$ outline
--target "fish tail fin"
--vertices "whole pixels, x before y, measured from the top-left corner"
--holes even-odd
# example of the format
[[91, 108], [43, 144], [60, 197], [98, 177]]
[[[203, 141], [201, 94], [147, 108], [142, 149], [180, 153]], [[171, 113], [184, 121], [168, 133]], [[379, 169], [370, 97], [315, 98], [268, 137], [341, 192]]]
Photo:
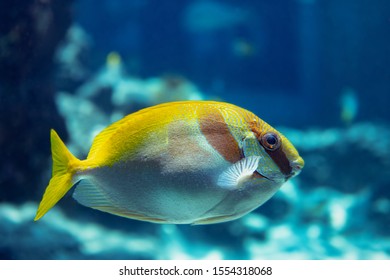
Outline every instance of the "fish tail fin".
[[38, 220], [44, 216], [70, 189], [73, 185], [73, 177], [78, 167], [81, 166], [81, 161], [71, 154], [71, 153], [67, 148], [56, 132], [52, 128], [51, 133], [51, 149], [53, 162], [53, 166], [52, 177], [46, 189], [42, 199], [39, 205], [34, 221]]

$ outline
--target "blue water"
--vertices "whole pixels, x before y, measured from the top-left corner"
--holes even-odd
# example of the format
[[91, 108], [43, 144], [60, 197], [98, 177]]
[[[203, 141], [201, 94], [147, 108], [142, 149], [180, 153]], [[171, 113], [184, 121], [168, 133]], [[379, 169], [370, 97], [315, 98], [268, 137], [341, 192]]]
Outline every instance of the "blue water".
[[[0, 232], [0, 259], [390, 259], [390, 140], [390, 67], [390, 2], [383, 0], [366, 1], [360, 0], [303, 0], [287, 1], [245, 0], [187, 0], [177, 1], [137, 0], [131, 1], [109, 0], [95, 1], [89, 0], [45, 2], [28, 0], [18, 3], [6, 0], [0, 2]], [[36, 209], [51, 174], [49, 130], [55, 128], [75, 155], [83, 159], [88, 152], [94, 135], [113, 121], [139, 109], [164, 102], [189, 99], [226, 101], [248, 109], [281, 131], [291, 140], [305, 160], [305, 167], [300, 175], [285, 184], [271, 200], [251, 213], [235, 221], [207, 226], [161, 225], [125, 219], [83, 207], [68, 194], [39, 222], [33, 222]]]

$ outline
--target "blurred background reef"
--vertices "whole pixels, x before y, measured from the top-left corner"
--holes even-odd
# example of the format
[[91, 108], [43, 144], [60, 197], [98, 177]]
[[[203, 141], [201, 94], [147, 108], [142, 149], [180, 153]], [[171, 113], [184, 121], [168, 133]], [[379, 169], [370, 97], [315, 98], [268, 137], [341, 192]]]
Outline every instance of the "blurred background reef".
[[[384, 0], [291, 0], [277, 1], [255, 0], [187, 0], [179, 1], [135, 0], [131, 1], [109, 0], [0, 0], [0, 237], [0, 259], [330, 259], [388, 259], [390, 255], [390, 35], [390, 1]], [[179, 100], [211, 100], [230, 102], [249, 109], [284, 133], [295, 145], [307, 163], [301, 175], [284, 186], [278, 194], [263, 206], [241, 219], [223, 224], [199, 227], [152, 224], [124, 219], [82, 207], [68, 195], [41, 222], [32, 223], [35, 210], [50, 177], [51, 167], [49, 132], [53, 127], [78, 157], [85, 158], [94, 136], [107, 125], [136, 110], [164, 102]]]

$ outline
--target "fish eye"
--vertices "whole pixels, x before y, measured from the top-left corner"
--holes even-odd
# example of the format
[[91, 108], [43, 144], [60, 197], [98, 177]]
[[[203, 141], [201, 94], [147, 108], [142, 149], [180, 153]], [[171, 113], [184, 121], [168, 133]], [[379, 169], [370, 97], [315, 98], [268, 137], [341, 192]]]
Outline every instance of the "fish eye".
[[273, 151], [279, 148], [281, 143], [280, 137], [276, 134], [272, 132], [268, 132], [261, 137], [261, 144], [268, 150]]

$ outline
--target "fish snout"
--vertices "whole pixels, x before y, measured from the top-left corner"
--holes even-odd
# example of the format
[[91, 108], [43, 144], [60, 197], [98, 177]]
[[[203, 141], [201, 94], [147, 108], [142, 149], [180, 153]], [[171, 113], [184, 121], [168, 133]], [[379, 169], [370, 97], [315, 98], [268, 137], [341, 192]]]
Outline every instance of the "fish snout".
[[292, 169], [291, 172], [288, 177], [289, 178], [296, 176], [299, 174], [304, 166], [304, 161], [300, 156], [299, 158], [290, 163]]

